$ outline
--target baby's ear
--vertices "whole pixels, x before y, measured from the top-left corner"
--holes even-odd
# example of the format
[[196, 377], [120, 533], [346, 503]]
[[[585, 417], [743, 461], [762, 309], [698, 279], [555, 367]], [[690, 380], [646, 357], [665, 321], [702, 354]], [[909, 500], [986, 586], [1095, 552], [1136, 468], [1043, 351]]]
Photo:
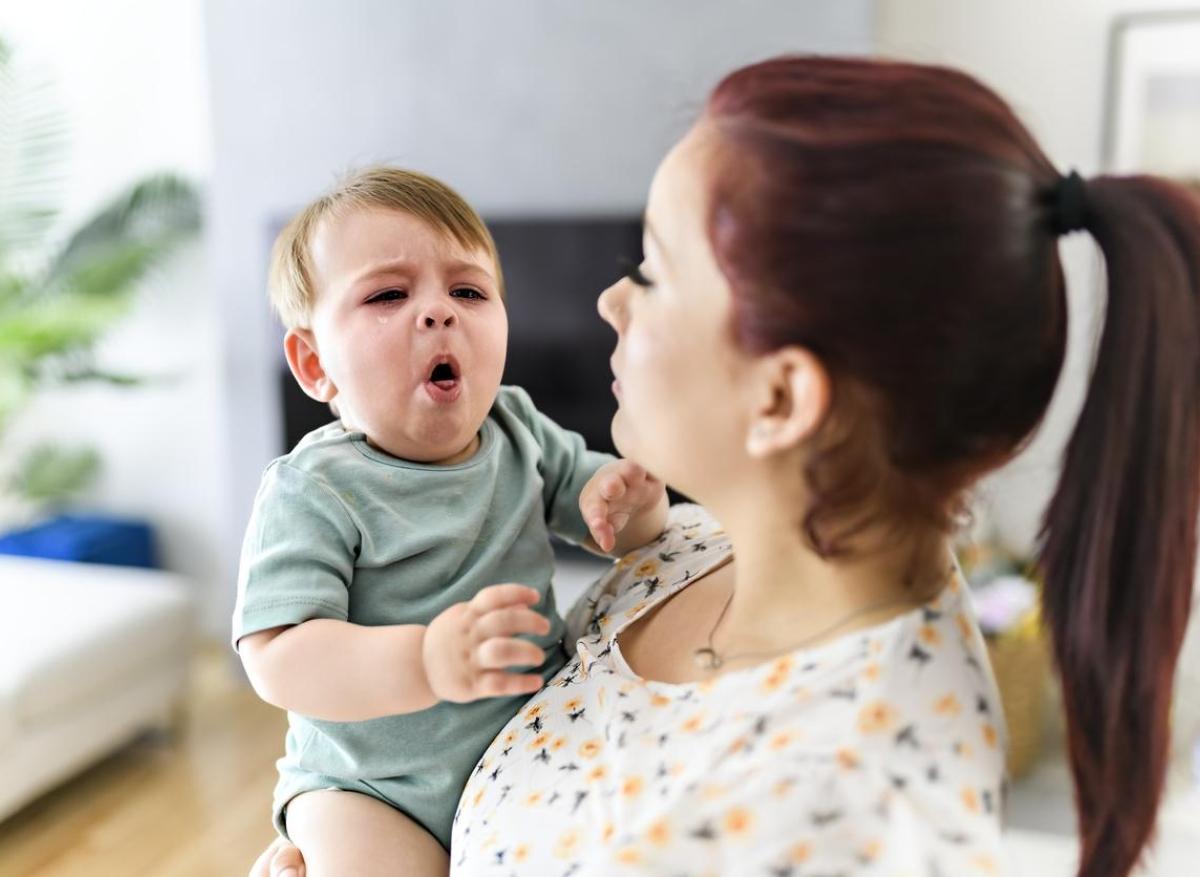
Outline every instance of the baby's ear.
[[285, 355], [291, 372], [305, 393], [318, 402], [329, 403], [337, 394], [337, 389], [324, 370], [317, 347], [315, 337], [310, 329], [294, 328], [287, 331], [284, 340]]

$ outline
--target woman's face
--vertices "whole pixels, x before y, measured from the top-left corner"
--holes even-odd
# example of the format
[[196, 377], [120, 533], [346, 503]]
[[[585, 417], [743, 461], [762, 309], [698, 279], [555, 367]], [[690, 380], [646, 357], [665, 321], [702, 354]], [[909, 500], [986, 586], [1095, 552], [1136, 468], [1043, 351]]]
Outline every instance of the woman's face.
[[637, 269], [601, 294], [598, 307], [601, 316], [617, 331], [618, 341], [611, 361], [619, 407], [611, 426], [617, 450], [689, 496], [702, 501], [710, 484], [726, 483], [744, 458], [746, 418], [737, 389], [751, 360], [732, 343], [730, 290], [713, 257], [705, 227], [706, 207], [705, 163], [711, 137], [702, 124], [691, 130], [662, 161], [650, 188], [643, 241], [645, 260]]

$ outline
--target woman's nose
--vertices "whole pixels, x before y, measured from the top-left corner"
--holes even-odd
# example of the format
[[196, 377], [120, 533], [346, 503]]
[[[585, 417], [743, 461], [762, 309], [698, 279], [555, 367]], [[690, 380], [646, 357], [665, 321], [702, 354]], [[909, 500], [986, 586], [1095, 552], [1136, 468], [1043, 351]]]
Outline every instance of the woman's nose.
[[597, 300], [597, 310], [602, 319], [619, 331], [621, 327], [620, 323], [624, 308], [623, 301], [623, 294], [621, 290], [624, 281], [619, 281], [602, 292]]
[[452, 309], [444, 303], [439, 301], [425, 306], [418, 314], [418, 329], [449, 328], [455, 324], [456, 318]]

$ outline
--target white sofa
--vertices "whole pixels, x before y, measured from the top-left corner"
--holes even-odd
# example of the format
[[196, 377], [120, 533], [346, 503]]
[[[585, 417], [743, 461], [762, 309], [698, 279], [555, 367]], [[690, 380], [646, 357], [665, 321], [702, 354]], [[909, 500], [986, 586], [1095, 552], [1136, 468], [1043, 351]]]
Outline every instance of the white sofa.
[[148, 727], [169, 724], [186, 691], [194, 615], [188, 585], [177, 575], [145, 569], [0, 556], [0, 778], [0, 821], [32, 799], [120, 747]]

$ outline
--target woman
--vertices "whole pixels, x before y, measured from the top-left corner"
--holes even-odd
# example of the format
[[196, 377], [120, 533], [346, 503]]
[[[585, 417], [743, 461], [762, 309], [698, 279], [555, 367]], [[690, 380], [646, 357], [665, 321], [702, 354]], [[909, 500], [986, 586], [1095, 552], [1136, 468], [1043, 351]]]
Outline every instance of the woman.
[[[1066, 296], [1056, 239], [1084, 228], [1100, 243], [1108, 269], [1107, 319], [1089, 389], [1044, 526], [1045, 610], [1063, 683], [1082, 837], [1081, 875], [1127, 875], [1149, 836], [1163, 786], [1172, 673], [1191, 600], [1200, 468], [1200, 204], [1182, 189], [1150, 177], [1083, 179], [1057, 172], [1001, 99], [966, 75], [943, 68], [871, 60], [783, 57], [735, 71], [716, 87], [700, 120], [661, 164], [648, 199], [644, 263], [600, 297], [600, 314], [617, 330], [614, 436], [618, 449], [706, 507], [678, 506], [660, 542], [620, 562], [571, 611], [575, 659], [522, 710], [484, 756], [462, 796], [451, 845], [452, 873], [989, 874], [998, 871], [1004, 731], [984, 648], [951, 558], [949, 540], [971, 484], [1018, 452], [1043, 417], [1061, 370], [1067, 332]], [[297, 852], [276, 843], [257, 863], [261, 873], [300, 864]]]

